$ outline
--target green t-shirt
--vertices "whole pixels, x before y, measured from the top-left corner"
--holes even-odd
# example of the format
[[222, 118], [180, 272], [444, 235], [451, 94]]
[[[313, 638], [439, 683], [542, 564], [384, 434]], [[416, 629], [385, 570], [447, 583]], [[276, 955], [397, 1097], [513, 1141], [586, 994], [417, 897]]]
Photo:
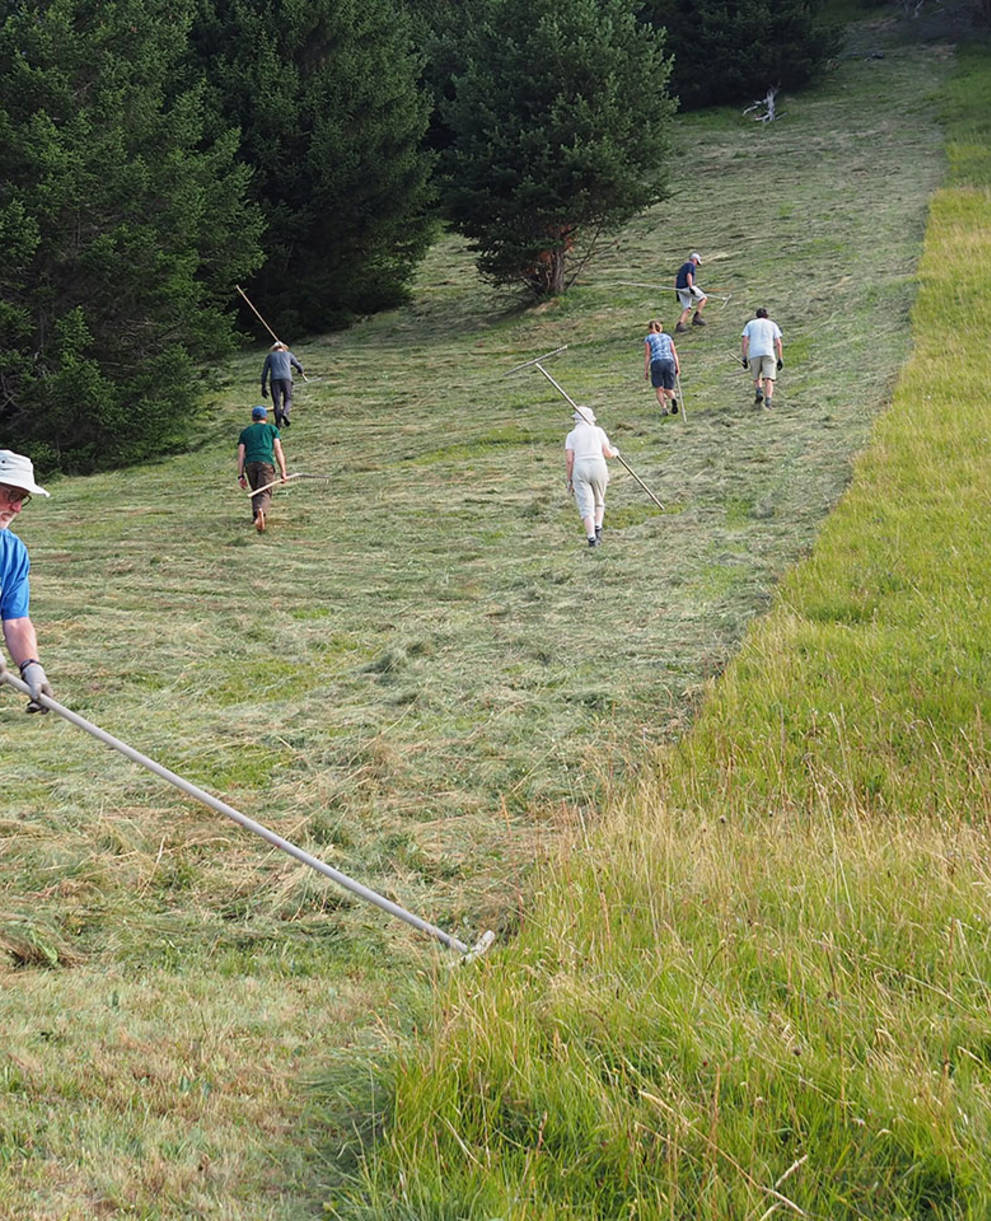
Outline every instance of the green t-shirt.
[[278, 428], [270, 423], [258, 421], [242, 430], [239, 436], [239, 445], [245, 445], [245, 463], [260, 462], [275, 466], [274, 439], [281, 437]]

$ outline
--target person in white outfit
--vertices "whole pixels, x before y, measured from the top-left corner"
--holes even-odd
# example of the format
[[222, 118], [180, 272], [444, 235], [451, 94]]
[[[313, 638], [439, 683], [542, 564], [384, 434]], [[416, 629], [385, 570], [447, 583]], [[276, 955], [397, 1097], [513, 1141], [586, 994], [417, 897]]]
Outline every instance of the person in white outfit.
[[747, 323], [742, 332], [741, 343], [742, 364], [744, 368], [750, 367], [754, 377], [755, 395], [755, 404], [771, 408], [777, 372], [783, 368], [782, 332], [776, 323], [770, 319], [765, 308], [757, 308], [755, 318]]
[[596, 425], [594, 412], [589, 407], [579, 407], [573, 414], [575, 425], [565, 439], [566, 471], [568, 491], [574, 494], [590, 548], [597, 547], [601, 542], [605, 503], [605, 492], [609, 477], [606, 459], [619, 456], [619, 450], [612, 446], [604, 430]]

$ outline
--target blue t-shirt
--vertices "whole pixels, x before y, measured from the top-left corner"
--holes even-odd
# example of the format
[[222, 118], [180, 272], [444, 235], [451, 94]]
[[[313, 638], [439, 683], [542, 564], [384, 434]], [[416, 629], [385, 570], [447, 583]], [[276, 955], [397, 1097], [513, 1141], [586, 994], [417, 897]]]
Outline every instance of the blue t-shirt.
[[649, 344], [651, 362], [661, 360], [673, 362], [672, 342], [670, 336], [663, 332], [649, 332], [645, 337], [645, 343]]
[[23, 542], [7, 528], [0, 531], [0, 619], [5, 620], [28, 617], [29, 611], [29, 585], [28, 576], [30, 567], [27, 549]]
[[688, 288], [688, 276], [693, 276], [693, 284], [696, 271], [696, 264], [689, 260], [681, 266], [677, 274], [676, 283], [676, 288], [683, 289]]

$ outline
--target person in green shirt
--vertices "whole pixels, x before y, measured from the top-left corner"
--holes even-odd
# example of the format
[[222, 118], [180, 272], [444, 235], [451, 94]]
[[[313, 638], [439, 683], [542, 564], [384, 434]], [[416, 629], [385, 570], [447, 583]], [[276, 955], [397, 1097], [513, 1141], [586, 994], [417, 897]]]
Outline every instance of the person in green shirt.
[[286, 464], [278, 428], [268, 423], [266, 406], [259, 405], [252, 408], [252, 424], [241, 431], [238, 442], [237, 453], [238, 480], [243, 489], [247, 483], [253, 489], [261, 488], [265, 489], [252, 496], [253, 521], [258, 532], [264, 532], [266, 525], [266, 517], [271, 501], [271, 488], [266, 486], [275, 482], [276, 476], [275, 464], [277, 460], [283, 484], [287, 479]]

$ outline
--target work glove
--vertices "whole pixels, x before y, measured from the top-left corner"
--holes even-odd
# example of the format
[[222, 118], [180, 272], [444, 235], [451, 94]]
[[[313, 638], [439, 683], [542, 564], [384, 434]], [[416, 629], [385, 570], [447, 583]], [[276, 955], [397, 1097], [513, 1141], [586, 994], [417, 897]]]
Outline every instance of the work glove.
[[616, 449], [614, 446], [613, 451], [613, 457], [618, 458], [620, 457], [620, 452], [617, 447]]
[[261, 389], [261, 397], [265, 399], [269, 398], [268, 392], [263, 386]]
[[742, 368], [746, 369], [750, 366], [747, 358], [741, 358]]
[[783, 359], [778, 359], [776, 363], [776, 367], [779, 372], [783, 367]]
[[53, 699], [53, 693], [45, 672], [38, 660], [31, 659], [21, 665], [20, 670], [22, 681], [29, 687], [31, 698], [26, 710], [30, 713], [37, 712], [47, 713], [49, 709], [39, 702], [40, 696], [45, 695]]

